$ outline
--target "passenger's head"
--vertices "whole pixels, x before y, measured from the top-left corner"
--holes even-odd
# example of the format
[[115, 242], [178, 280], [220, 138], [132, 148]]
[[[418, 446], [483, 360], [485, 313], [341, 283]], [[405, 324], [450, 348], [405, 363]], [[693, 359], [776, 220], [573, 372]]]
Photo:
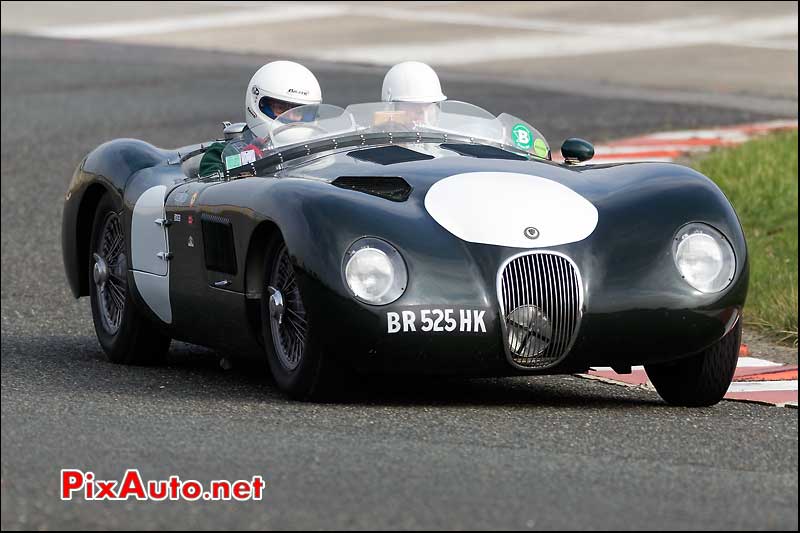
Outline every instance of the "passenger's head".
[[393, 66], [385, 76], [383, 82], [381, 99], [385, 102], [434, 103], [443, 101], [448, 98], [443, 94], [438, 76], [432, 68], [423, 62], [408, 61]]

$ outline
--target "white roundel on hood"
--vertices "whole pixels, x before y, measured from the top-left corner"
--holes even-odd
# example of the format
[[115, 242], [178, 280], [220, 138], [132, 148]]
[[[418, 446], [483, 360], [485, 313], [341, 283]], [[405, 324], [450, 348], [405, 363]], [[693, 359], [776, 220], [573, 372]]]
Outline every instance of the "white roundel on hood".
[[450, 176], [439, 181], [430, 188], [425, 198], [425, 207], [433, 219], [455, 236], [469, 242], [521, 248], [537, 248], [554, 246], [579, 241], [589, 236], [594, 230], [598, 221], [598, 212], [594, 205], [573, 190], [553, 180], [525, 174], [502, 172], [473, 172]]

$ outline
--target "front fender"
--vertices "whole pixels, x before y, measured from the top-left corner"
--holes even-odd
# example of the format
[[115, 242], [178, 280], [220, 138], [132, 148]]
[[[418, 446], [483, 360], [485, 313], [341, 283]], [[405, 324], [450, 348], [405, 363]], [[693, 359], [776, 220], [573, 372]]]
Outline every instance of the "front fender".
[[122, 209], [124, 191], [131, 177], [140, 170], [154, 166], [164, 162], [176, 152], [162, 150], [145, 142], [133, 139], [118, 139], [101, 145], [88, 154], [76, 168], [66, 193], [62, 219], [62, 253], [66, 276], [72, 293], [76, 298], [87, 295], [89, 291], [87, 275], [89, 243], [96, 204], [103, 194], [111, 194], [118, 208]]
[[[576, 260], [584, 277], [586, 309], [580, 333], [571, 357], [596, 365], [664, 360], [699, 351], [721, 339], [739, 320], [746, 298], [749, 278], [749, 259], [744, 233], [734, 209], [719, 187], [706, 177], [689, 168], [673, 164], [641, 163], [598, 169], [588, 168], [581, 173], [594, 183], [606, 185], [603, 190], [597, 185], [587, 195], [598, 209], [599, 217], [595, 231], [586, 240], [559, 249]], [[736, 270], [731, 284], [719, 293], [703, 294], [684, 281], [673, 262], [672, 241], [681, 227], [692, 222], [708, 224], [724, 234], [736, 255]]]

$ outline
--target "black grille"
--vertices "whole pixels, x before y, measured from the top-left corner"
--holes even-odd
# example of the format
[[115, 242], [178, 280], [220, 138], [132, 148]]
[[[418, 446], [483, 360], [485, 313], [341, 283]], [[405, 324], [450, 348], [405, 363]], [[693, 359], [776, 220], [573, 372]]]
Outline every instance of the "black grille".
[[515, 364], [528, 368], [541, 368], [553, 365], [567, 355], [577, 334], [581, 317], [582, 289], [579, 274], [574, 264], [563, 256], [550, 253], [531, 253], [514, 258], [504, 267], [500, 277], [498, 290], [505, 326], [504, 330], [505, 342], [509, 356]]
[[237, 266], [232, 225], [227, 218], [203, 213], [201, 217], [206, 268], [213, 271], [235, 275], [237, 271]]

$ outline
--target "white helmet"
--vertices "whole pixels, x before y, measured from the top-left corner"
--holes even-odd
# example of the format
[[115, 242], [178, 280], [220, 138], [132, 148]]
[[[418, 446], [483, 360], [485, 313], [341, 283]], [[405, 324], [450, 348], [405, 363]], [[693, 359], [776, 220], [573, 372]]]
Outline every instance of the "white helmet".
[[248, 85], [245, 97], [245, 112], [247, 125], [258, 136], [266, 136], [269, 132], [276, 117], [287, 110], [298, 105], [319, 104], [322, 100], [321, 88], [314, 74], [305, 67], [297, 63], [289, 61], [276, 61], [264, 65], [254, 74]]
[[444, 101], [448, 98], [443, 94], [438, 76], [432, 68], [423, 62], [409, 61], [394, 65], [385, 75], [382, 88], [382, 102], [404, 102], [431, 103]]

